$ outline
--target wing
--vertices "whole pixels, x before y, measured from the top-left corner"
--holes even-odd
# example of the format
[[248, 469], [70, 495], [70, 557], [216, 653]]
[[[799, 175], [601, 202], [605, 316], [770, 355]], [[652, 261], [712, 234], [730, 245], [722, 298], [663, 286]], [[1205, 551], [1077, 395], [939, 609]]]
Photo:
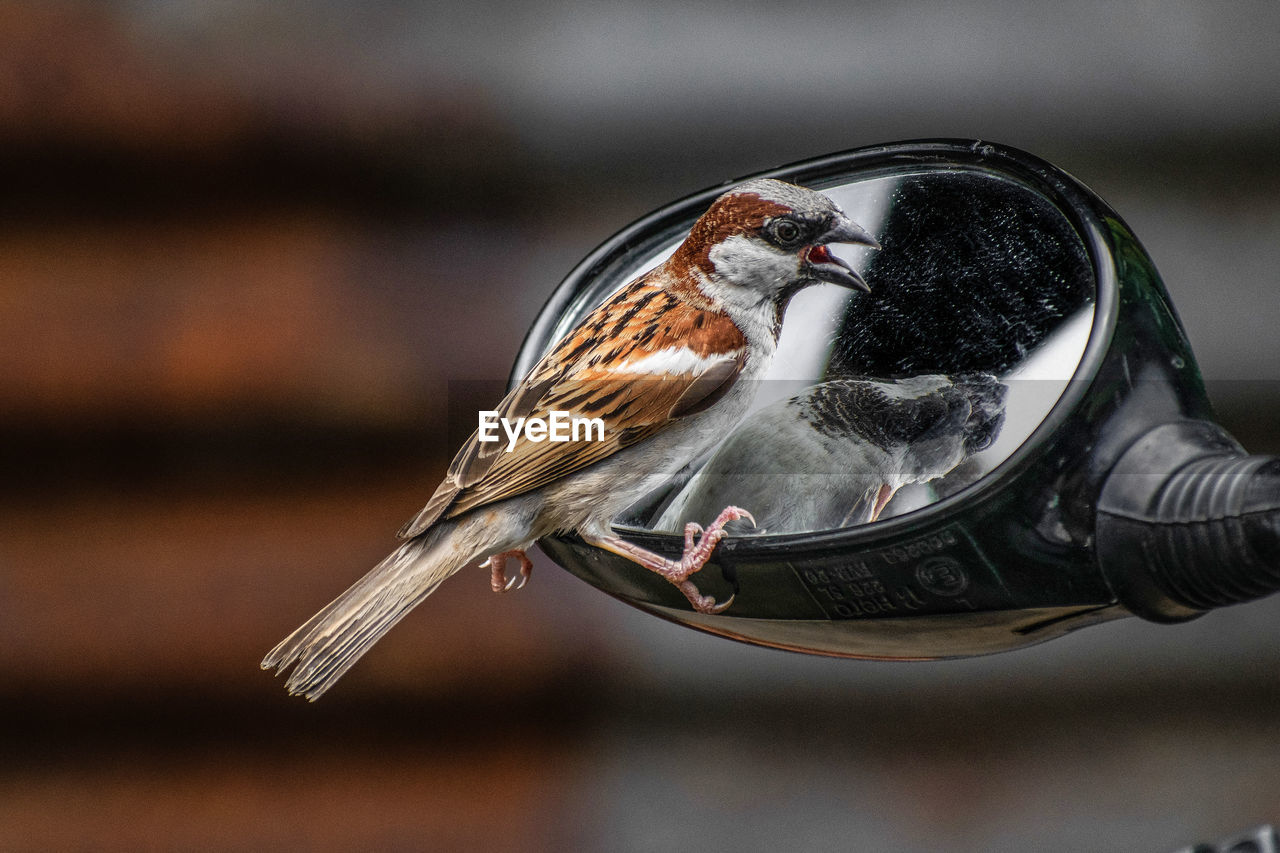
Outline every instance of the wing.
[[399, 532], [403, 539], [418, 535], [441, 518], [449, 518], [487, 504], [528, 492], [597, 462], [656, 433], [674, 421], [707, 409], [732, 387], [746, 361], [746, 339], [727, 316], [684, 298], [652, 273], [632, 283], [590, 315], [543, 358], [526, 379], [502, 401], [497, 410], [514, 428], [521, 418], [541, 420], [565, 439], [553, 432], [541, 440], [523, 429], [512, 445], [500, 429], [500, 441], [482, 441], [475, 432], [455, 457], [445, 478], [425, 508]]
[[[442, 482], [424, 508], [398, 531], [398, 536], [404, 540], [419, 535], [433, 524], [461, 491], [483, 477], [505, 445], [505, 441], [495, 442], [481, 442], [477, 431], [472, 433], [453, 459]], [[555, 376], [543, 376], [536, 378], [536, 370], [500, 402], [496, 410], [499, 417], [512, 421], [533, 415], [540, 400], [554, 383]]]
[[807, 417], [818, 432], [838, 437], [853, 434], [884, 450], [919, 440], [946, 424], [952, 413], [946, 393], [951, 385], [908, 390], [902, 382], [870, 380], [834, 380], [811, 387], [804, 393]]

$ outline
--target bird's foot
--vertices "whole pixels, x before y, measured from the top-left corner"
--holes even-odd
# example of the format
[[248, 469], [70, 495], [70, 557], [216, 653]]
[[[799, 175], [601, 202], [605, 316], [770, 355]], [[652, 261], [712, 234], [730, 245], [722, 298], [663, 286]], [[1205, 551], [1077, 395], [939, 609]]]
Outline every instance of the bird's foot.
[[690, 522], [685, 526], [685, 549], [680, 561], [667, 561], [666, 569], [656, 569], [683, 593], [697, 612], [708, 614], [717, 614], [725, 611], [734, 602], [735, 594], [721, 604], [709, 596], [702, 596], [689, 577], [703, 568], [718, 544], [727, 534], [724, 528], [729, 522], [744, 518], [756, 525], [752, 513], [737, 507], [731, 506], [725, 508], [705, 531], [698, 523]]
[[[491, 573], [491, 589], [496, 593], [501, 593], [521, 589], [527, 582], [531, 575], [533, 564], [524, 551], [517, 549], [504, 552], [490, 556], [481, 566], [489, 568]], [[505, 567], [507, 560], [514, 558], [520, 562], [519, 574], [509, 579], [506, 576]]]
[[681, 559], [673, 562], [668, 561], [668, 568], [657, 571], [677, 586], [702, 568], [709, 559], [716, 546], [727, 534], [724, 528], [729, 522], [744, 518], [755, 524], [754, 517], [746, 510], [732, 506], [725, 508], [706, 530], [692, 521], [685, 526], [685, 548]]
[[727, 535], [723, 527], [733, 520], [745, 518], [755, 523], [753, 516], [746, 510], [733, 506], [725, 508], [705, 531], [700, 525], [690, 522], [685, 529], [685, 548], [680, 560], [669, 560], [626, 541], [612, 536], [585, 537], [589, 543], [625, 557], [660, 575], [678, 588], [686, 597], [695, 611], [706, 614], [717, 614], [725, 611], [733, 603], [734, 595], [722, 603], [717, 603], [712, 597], [702, 595], [690, 578], [705, 565], [718, 543]]
[[693, 581], [688, 580], [674, 585], [686, 596], [695, 611], [704, 614], [719, 614], [731, 607], [737, 595], [732, 593], [726, 601], [718, 603], [713, 597], [701, 595]]

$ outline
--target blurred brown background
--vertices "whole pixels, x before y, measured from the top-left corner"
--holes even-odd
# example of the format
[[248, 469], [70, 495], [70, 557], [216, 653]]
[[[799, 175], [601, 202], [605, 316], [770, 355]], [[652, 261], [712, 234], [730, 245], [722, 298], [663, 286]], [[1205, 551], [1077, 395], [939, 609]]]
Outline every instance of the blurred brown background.
[[1156, 259], [1187, 325], [1223, 420], [1252, 451], [1280, 452], [1280, 149], [1275, 3], [842, 3], [562, 4], [140, 0], [0, 3], [0, 849], [877, 850], [1168, 850], [1280, 817], [1280, 605], [1263, 601], [1174, 628], [1124, 621], [1011, 655], [953, 663], [894, 665], [803, 658], [709, 639], [634, 612], [541, 560], [528, 589], [497, 598], [480, 571], [457, 577], [395, 631], [317, 706], [291, 699], [257, 664], [265, 650], [380, 558], [437, 481], [450, 455], [447, 421], [487, 401], [449, 398], [449, 380], [504, 379], [525, 329], [558, 280], [595, 244], [646, 211], [717, 181], [804, 157], [894, 139], [955, 135], [993, 139], [1038, 153], [1077, 175], [1119, 209]]

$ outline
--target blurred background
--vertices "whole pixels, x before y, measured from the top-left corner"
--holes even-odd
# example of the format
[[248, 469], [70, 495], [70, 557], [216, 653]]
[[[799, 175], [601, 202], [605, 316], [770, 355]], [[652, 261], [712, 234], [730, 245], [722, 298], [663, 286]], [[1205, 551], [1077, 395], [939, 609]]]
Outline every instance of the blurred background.
[[1112, 622], [1024, 652], [955, 663], [889, 664], [817, 659], [736, 645], [657, 621], [598, 593], [541, 558], [529, 588], [498, 598], [478, 569], [447, 583], [316, 706], [291, 698], [257, 664], [266, 650], [378, 560], [442, 475], [462, 423], [487, 401], [449, 392], [451, 380], [504, 380], [525, 329], [561, 277], [598, 242], [652, 208], [725, 179], [836, 150], [914, 137], [977, 137], [1024, 148], [1067, 169], [1112, 203], [1148, 247], [1186, 324], [1222, 420], [1251, 451], [1280, 453], [1280, 56], [1275, 2], [884, 2], [580, 4], [118, 0], [0, 3], [0, 840], [2, 850], [103, 849], [778, 850], [1169, 850], [1280, 817], [1280, 601], [1223, 610], [1181, 627]]

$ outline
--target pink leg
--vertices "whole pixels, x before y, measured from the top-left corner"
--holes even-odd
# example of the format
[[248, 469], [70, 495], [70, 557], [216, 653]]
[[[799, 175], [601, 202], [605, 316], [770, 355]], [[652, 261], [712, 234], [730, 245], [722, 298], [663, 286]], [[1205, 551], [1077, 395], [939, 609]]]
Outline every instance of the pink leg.
[[581, 534], [588, 543], [625, 557], [659, 574], [681, 590], [696, 611], [709, 614], [722, 612], [732, 604], [733, 597], [719, 605], [713, 598], [701, 595], [690, 577], [705, 565], [717, 545], [726, 534], [723, 528], [730, 521], [745, 518], [755, 523], [750, 513], [740, 508], [731, 506], [725, 509], [705, 531], [700, 525], [691, 522], [685, 526], [685, 548], [681, 559], [672, 561], [619, 538], [610, 536], [592, 536]]
[[[491, 568], [491, 587], [494, 592], [499, 593], [523, 588], [530, 577], [533, 566], [532, 562], [524, 551], [516, 549], [490, 556], [481, 566]], [[520, 567], [519, 575], [508, 580], [505, 573], [505, 565], [508, 559], [519, 559]]]

